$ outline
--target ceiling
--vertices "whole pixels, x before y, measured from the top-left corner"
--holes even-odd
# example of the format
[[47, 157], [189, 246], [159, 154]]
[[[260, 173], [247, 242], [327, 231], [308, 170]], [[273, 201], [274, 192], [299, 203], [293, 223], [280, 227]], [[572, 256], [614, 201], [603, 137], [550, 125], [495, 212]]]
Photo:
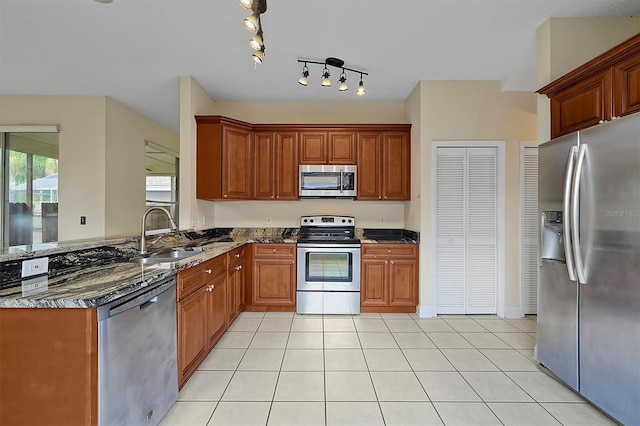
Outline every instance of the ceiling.
[[[640, 0], [268, 0], [268, 10], [262, 15], [266, 53], [263, 65], [254, 65], [248, 41], [251, 35], [241, 24], [247, 13], [235, 0], [114, 0], [110, 5], [88, 0], [0, 0], [0, 94], [105, 95], [176, 131], [179, 127], [179, 75], [192, 75], [216, 101], [345, 101], [350, 102], [404, 100], [420, 80], [499, 80], [505, 90], [536, 90], [536, 28], [549, 17], [640, 16]], [[338, 92], [336, 84], [340, 71], [331, 67], [333, 87], [320, 88], [321, 69], [310, 65], [309, 87], [296, 84], [302, 68], [297, 59], [323, 60], [331, 56], [343, 59], [346, 66], [368, 72], [364, 79], [367, 92], [363, 98], [355, 96], [358, 75], [348, 73], [349, 92]]]

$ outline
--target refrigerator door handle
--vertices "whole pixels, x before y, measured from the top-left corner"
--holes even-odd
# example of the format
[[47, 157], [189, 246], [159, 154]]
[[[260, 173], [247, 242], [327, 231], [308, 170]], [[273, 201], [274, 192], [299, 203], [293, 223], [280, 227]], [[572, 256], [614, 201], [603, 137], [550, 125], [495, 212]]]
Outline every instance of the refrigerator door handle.
[[579, 146], [573, 181], [573, 185], [571, 193], [571, 231], [573, 247], [573, 253], [576, 273], [580, 284], [586, 284], [586, 277], [584, 271], [584, 265], [580, 249], [579, 224], [580, 188], [581, 174], [587, 147], [586, 143]]
[[572, 243], [571, 233], [572, 213], [570, 209], [571, 205], [571, 191], [573, 174], [575, 163], [575, 158], [578, 151], [578, 146], [572, 146], [569, 152], [569, 156], [565, 174], [563, 197], [563, 240], [567, 270], [570, 280], [575, 282], [577, 278], [576, 277]]

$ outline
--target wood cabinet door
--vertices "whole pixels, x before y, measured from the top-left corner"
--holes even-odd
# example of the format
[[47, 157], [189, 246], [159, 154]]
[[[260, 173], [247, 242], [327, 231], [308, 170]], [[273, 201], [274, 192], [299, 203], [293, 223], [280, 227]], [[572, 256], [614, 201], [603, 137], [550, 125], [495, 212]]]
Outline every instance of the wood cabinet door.
[[290, 259], [268, 258], [254, 258], [252, 268], [252, 305], [261, 305], [295, 306], [295, 294], [296, 272], [295, 261]]
[[322, 165], [326, 164], [327, 158], [326, 159], [327, 151], [327, 136], [326, 132], [306, 131], [299, 132], [300, 142], [300, 153], [299, 164], [308, 165], [313, 164]]
[[388, 260], [380, 259], [367, 259], [361, 261], [361, 306], [388, 306], [389, 299], [388, 288]]
[[222, 182], [222, 166], [221, 127], [220, 123], [198, 122], [197, 127], [196, 162], [196, 198], [201, 199], [213, 200], [221, 198]]
[[253, 136], [254, 141], [253, 145], [254, 161], [254, 188], [253, 199], [260, 200], [270, 200], [275, 198], [275, 181], [274, 164], [276, 144], [275, 143], [275, 136], [273, 132], [255, 132]]
[[551, 97], [551, 128], [552, 138], [571, 133], [597, 124], [603, 120], [610, 120], [612, 113], [612, 79], [611, 70], [609, 69], [565, 90], [558, 92]]
[[390, 292], [389, 303], [390, 306], [415, 306], [417, 303], [417, 282], [418, 278], [417, 269], [417, 260], [394, 259], [389, 261], [389, 294]]
[[382, 199], [382, 134], [379, 132], [362, 132], [358, 134], [357, 159], [357, 200], [378, 200]]
[[337, 132], [328, 132], [327, 153], [327, 164], [333, 164], [340, 165], [349, 164], [347, 165], [357, 164], [357, 156], [356, 131], [339, 131]]
[[237, 272], [233, 267], [226, 273], [227, 281], [226, 304], [227, 325], [230, 325], [235, 319], [238, 313], [236, 302], [237, 299], [236, 292], [237, 287], [236, 287], [235, 283]]
[[276, 188], [276, 199], [281, 200], [299, 200], [299, 192], [298, 139], [298, 133], [294, 131], [292, 132], [278, 132], [276, 142], [275, 172]]
[[222, 199], [250, 199], [251, 195], [251, 145], [250, 130], [228, 126], [223, 126], [222, 145]]
[[246, 273], [245, 264], [244, 262], [236, 266], [234, 283], [235, 287], [235, 306], [238, 314], [243, 311], [245, 304], [245, 287]]
[[383, 135], [383, 152], [382, 156], [383, 166], [383, 200], [410, 200], [410, 185], [411, 169], [409, 132], [385, 132]]
[[222, 274], [203, 287], [208, 293], [208, 343], [208, 349], [212, 348], [225, 331], [226, 327], [226, 290], [227, 286], [226, 279], [226, 274]]
[[204, 286], [177, 304], [178, 350], [178, 380], [181, 387], [197, 367], [202, 359], [206, 356], [208, 347], [208, 335], [207, 323], [208, 307], [206, 286]]
[[640, 55], [636, 55], [621, 63], [614, 67], [614, 80], [613, 84], [614, 110], [613, 116], [623, 116], [633, 113], [640, 112]]

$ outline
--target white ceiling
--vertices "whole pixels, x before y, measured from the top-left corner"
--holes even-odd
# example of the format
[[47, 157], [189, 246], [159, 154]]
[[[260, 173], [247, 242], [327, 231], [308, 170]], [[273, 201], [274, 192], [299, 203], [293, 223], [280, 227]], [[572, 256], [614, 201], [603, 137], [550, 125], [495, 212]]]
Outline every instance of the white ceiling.
[[[78, 94], [106, 95], [175, 130], [179, 128], [179, 75], [192, 75], [216, 101], [365, 101], [404, 100], [419, 80], [500, 80], [504, 90], [536, 90], [536, 28], [549, 17], [618, 16], [636, 16], [640, 14], [640, 0], [268, 0], [268, 8], [262, 19], [266, 49], [265, 63], [254, 65], [248, 41], [251, 35], [241, 24], [247, 13], [235, 0], [115, 0], [109, 5], [89, 0], [0, 0], [0, 94]], [[320, 66], [310, 66], [309, 86], [305, 88], [296, 83], [302, 68], [296, 59], [324, 60], [329, 55], [343, 59], [346, 66], [371, 73], [364, 79], [368, 94], [361, 98], [354, 95], [358, 75], [348, 74], [349, 92], [339, 93], [335, 84], [339, 70], [332, 68], [332, 88], [320, 88]]]

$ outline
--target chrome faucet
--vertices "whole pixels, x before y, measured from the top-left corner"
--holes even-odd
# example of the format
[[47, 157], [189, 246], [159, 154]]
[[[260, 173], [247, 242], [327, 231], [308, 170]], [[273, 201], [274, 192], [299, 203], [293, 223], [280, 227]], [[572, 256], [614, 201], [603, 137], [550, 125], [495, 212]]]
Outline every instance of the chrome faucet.
[[155, 210], [161, 211], [165, 213], [169, 220], [171, 230], [173, 231], [177, 230], [177, 226], [168, 209], [164, 207], [156, 206], [148, 208], [143, 214], [142, 217], [141, 235], [140, 242], [140, 254], [142, 255], [146, 254], [147, 249], [146, 232], [146, 219], [149, 213]]

